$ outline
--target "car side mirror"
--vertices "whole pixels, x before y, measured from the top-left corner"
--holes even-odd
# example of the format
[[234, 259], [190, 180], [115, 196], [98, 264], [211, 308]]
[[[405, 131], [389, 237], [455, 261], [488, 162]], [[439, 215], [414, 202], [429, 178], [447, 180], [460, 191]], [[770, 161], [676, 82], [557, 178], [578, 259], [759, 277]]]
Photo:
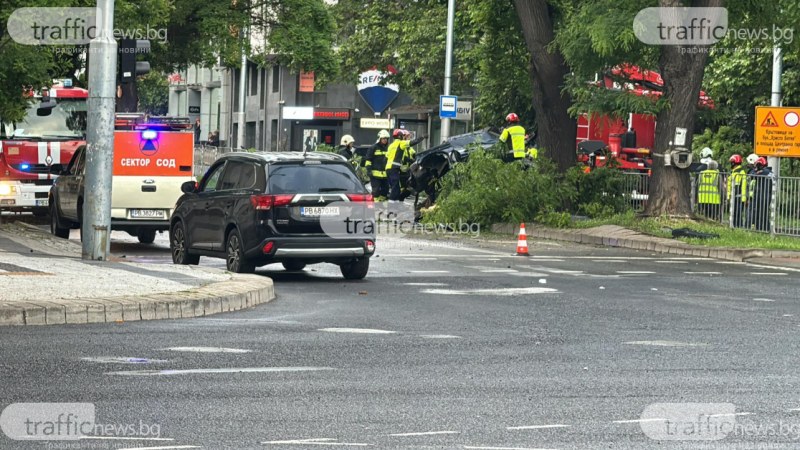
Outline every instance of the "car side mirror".
[[181, 191], [184, 193], [192, 193], [196, 191], [198, 185], [196, 181], [185, 181], [181, 186]]
[[54, 164], [49, 167], [49, 173], [52, 175], [62, 175], [66, 173], [66, 167], [62, 164]]

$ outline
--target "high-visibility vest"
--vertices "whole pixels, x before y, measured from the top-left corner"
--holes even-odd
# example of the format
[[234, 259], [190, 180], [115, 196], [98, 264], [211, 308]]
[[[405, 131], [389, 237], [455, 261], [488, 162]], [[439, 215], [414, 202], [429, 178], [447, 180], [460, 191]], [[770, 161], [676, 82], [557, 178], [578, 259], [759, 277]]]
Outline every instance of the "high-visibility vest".
[[415, 161], [416, 152], [413, 148], [409, 146], [404, 151], [401, 164], [401, 172], [405, 173], [409, 171], [410, 165]]
[[538, 149], [532, 147], [527, 149], [527, 156], [531, 158], [532, 159], [537, 159], [538, 157]]
[[740, 165], [733, 169], [728, 179], [727, 190], [727, 196], [728, 200], [731, 200], [731, 196], [734, 190], [738, 188], [739, 192], [735, 194], [735, 197], [740, 197], [742, 203], [747, 202], [747, 177], [745, 169]]
[[698, 204], [712, 204], [717, 205], [721, 204], [721, 196], [719, 182], [719, 170], [706, 169], [708, 170], [701, 171], [698, 178]]
[[397, 139], [389, 145], [386, 156], [386, 165], [385, 169], [388, 171], [392, 169], [401, 169], [406, 150], [408, 147], [408, 141]]
[[500, 141], [506, 143], [510, 151], [512, 151], [515, 159], [520, 159], [525, 157], [525, 129], [519, 125], [514, 125], [505, 129], [504, 129], [500, 137]]

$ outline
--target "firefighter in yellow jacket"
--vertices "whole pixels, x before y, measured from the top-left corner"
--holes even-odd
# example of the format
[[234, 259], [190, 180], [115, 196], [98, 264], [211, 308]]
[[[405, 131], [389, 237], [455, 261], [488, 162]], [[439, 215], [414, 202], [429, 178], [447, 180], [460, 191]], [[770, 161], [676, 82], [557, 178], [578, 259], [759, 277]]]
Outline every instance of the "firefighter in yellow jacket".
[[508, 150], [506, 159], [511, 160], [522, 160], [526, 155], [525, 141], [526, 133], [525, 128], [520, 125], [518, 115], [514, 113], [509, 113], [506, 117], [507, 126], [502, 132], [500, 136], [500, 141], [506, 144]]
[[406, 152], [410, 143], [406, 140], [407, 136], [406, 131], [402, 129], [395, 129], [392, 134], [394, 140], [389, 146], [386, 155], [386, 171], [389, 183], [389, 202], [396, 202], [400, 200], [401, 194], [401, 186], [400, 181], [402, 174], [403, 161], [406, 156]]

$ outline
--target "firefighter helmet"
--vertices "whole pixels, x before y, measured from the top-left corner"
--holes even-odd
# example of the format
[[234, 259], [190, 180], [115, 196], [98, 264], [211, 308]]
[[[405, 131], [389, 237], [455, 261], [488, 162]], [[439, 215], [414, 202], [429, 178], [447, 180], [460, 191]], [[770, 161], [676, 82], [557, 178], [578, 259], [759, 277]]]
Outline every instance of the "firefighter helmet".
[[742, 158], [739, 154], [735, 154], [730, 157], [729, 162], [733, 165], [741, 165], [742, 163]]
[[390, 138], [390, 135], [388, 131], [386, 130], [380, 130], [378, 133], [378, 138], [381, 139], [386, 139]]
[[340, 143], [341, 145], [346, 146], [354, 143], [355, 142], [354, 138], [350, 135], [346, 135], [342, 136]]
[[755, 163], [756, 167], [766, 167], [768, 163], [766, 158], [764, 157], [759, 157], [756, 161]]
[[704, 147], [701, 151], [700, 155], [702, 159], [703, 158], [709, 158], [713, 157], [713, 153], [712, 149], [708, 147]]
[[399, 129], [395, 129], [392, 133], [392, 137], [396, 139], [398, 139], [402, 138], [405, 134], [405, 130], [401, 129], [397, 128]]
[[746, 158], [748, 165], [754, 165], [758, 159], [758, 155], [757, 155], [754, 153], [749, 155]]
[[517, 114], [513, 113], [509, 113], [506, 117], [506, 121], [512, 123], [514, 123], [519, 122], [519, 118]]

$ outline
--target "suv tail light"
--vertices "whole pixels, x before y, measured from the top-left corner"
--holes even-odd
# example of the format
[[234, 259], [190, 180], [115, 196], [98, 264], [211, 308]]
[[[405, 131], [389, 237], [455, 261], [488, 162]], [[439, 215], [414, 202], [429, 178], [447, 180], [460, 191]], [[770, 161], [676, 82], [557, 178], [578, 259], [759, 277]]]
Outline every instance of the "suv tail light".
[[288, 195], [271, 195], [260, 194], [250, 196], [251, 203], [256, 210], [270, 210], [273, 206], [278, 207], [290, 204], [294, 196], [290, 194]]
[[351, 202], [367, 203], [367, 209], [374, 209], [374, 202], [373, 195], [369, 194], [347, 194], [347, 196]]
[[370, 240], [367, 240], [366, 243], [367, 251], [371, 253], [374, 252], [375, 248], [375, 244], [374, 241]]

